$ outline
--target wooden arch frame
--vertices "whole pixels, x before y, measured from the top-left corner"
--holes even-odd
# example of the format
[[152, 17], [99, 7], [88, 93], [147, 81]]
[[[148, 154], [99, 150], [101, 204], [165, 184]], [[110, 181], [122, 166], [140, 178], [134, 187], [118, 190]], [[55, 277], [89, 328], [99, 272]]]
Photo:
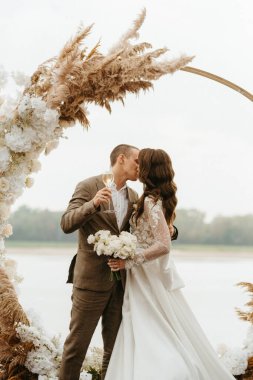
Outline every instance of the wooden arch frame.
[[251, 101], [253, 101], [253, 94], [249, 92], [241, 87], [221, 77], [203, 70], [196, 68], [188, 66], [186, 66], [182, 68], [179, 70], [189, 72], [195, 74], [206, 77], [210, 79], [220, 83], [238, 92], [242, 95], [247, 98]]

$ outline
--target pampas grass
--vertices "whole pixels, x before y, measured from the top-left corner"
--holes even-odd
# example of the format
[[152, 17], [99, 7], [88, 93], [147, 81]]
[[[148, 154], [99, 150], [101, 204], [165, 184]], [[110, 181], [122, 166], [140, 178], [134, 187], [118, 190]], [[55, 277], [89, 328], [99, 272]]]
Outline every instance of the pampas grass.
[[250, 322], [252, 325], [253, 323], [253, 284], [245, 282], [241, 282], [237, 285], [240, 286], [244, 288], [250, 293], [250, 297], [251, 297], [250, 301], [244, 305], [250, 309], [247, 311], [241, 311], [241, 310], [237, 308], [236, 311], [240, 319]]
[[21, 323], [29, 325], [29, 322], [21, 306], [18, 301], [15, 290], [8, 277], [2, 268], [0, 268], [0, 380], [20, 380], [29, 379], [34, 380], [38, 378], [38, 376], [30, 373], [24, 366], [28, 352], [34, 347], [30, 342], [22, 343], [17, 335], [15, 328], [17, 323], [21, 322]]
[[185, 66], [191, 61], [193, 57], [182, 56], [178, 58], [162, 62], [158, 59], [167, 52], [167, 48], [152, 50], [152, 45], [147, 42], [132, 44], [130, 40], [139, 38], [138, 32], [144, 21], [146, 13], [144, 9], [131, 27], [121, 38], [117, 44], [105, 55], [99, 52], [100, 42], [87, 53], [87, 49], [82, 47], [83, 42], [91, 30], [91, 26], [79, 30], [74, 38], [67, 42], [57, 58], [52, 59], [39, 66], [38, 70], [32, 76], [31, 85], [24, 91], [38, 96], [42, 96], [50, 108], [57, 109], [60, 114], [60, 124], [66, 126], [77, 121], [86, 127], [90, 126], [85, 106], [90, 103], [94, 103], [111, 111], [111, 103], [115, 101], [123, 101], [128, 92], [138, 94], [141, 90], [145, 91], [153, 87], [153, 82], [166, 74], [171, 74]]

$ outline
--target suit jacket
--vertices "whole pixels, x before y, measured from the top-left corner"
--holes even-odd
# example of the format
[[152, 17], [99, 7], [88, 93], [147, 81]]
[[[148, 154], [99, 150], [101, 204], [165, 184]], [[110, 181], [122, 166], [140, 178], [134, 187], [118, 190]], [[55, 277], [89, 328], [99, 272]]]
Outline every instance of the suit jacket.
[[[110, 269], [107, 263], [108, 258], [105, 256], [98, 256], [93, 250], [93, 246], [87, 243], [87, 239], [89, 235], [95, 233], [99, 230], [108, 230], [113, 234], [117, 235], [123, 230], [129, 230], [129, 219], [133, 211], [133, 205], [138, 199], [138, 194], [127, 186], [128, 196], [128, 210], [120, 230], [117, 224], [116, 215], [113, 213], [103, 213], [107, 206], [102, 205], [98, 208], [95, 208], [92, 200], [97, 192], [104, 187], [101, 175], [93, 177], [89, 178], [83, 181], [78, 184], [66, 210], [61, 219], [61, 227], [65, 233], [70, 233], [78, 229], [78, 249], [77, 254], [73, 259], [70, 266], [68, 282], [73, 282], [75, 287], [95, 291], [104, 291], [108, 290], [114, 285], [110, 278]], [[126, 271], [122, 271], [123, 278]]]

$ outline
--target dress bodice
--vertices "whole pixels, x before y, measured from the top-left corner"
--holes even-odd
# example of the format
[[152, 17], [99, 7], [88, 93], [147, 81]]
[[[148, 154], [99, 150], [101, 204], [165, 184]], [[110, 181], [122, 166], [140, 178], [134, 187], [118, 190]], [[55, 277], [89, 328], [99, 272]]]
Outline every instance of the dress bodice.
[[[158, 226], [159, 222], [159, 214], [162, 209], [162, 202], [160, 199], [155, 203], [153, 199], [149, 197], [146, 197], [144, 205], [144, 211], [142, 215], [138, 218], [138, 222], [137, 224], [134, 215], [130, 220], [131, 233], [136, 236], [137, 240], [137, 244], [138, 248], [142, 248], [145, 249], [151, 247], [155, 242], [155, 238], [153, 229]], [[150, 222], [152, 219], [152, 225]]]
[[184, 286], [184, 284], [177, 272], [172, 258], [170, 254], [171, 242], [168, 225], [165, 219], [162, 203], [163, 201], [159, 199], [156, 203], [152, 197], [146, 197], [144, 203], [144, 210], [136, 223], [134, 214], [130, 221], [131, 233], [137, 237], [137, 247], [136, 254], [133, 260], [127, 260], [126, 269], [137, 268], [142, 266], [146, 263], [149, 263], [148, 270], [155, 272], [168, 290], [172, 290], [180, 288]]
[[[137, 247], [136, 256], [132, 264], [139, 264], [148, 261], [150, 261], [165, 255], [170, 251], [171, 240], [170, 237], [169, 230], [164, 214], [161, 200], [156, 201], [151, 197], [146, 197], [144, 201], [144, 210], [141, 216], [138, 218], [137, 223], [134, 214], [131, 222], [131, 232], [136, 236], [137, 240]], [[129, 260], [129, 264], [131, 267], [131, 263]]]

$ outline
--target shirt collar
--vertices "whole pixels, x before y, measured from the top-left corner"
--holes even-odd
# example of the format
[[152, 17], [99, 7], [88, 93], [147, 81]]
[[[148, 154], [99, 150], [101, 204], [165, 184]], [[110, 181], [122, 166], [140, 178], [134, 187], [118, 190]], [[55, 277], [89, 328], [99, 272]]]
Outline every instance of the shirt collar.
[[116, 184], [113, 182], [112, 181], [111, 188], [112, 190], [120, 192], [121, 191], [127, 189], [127, 184], [126, 184], [118, 190], [117, 191]]

